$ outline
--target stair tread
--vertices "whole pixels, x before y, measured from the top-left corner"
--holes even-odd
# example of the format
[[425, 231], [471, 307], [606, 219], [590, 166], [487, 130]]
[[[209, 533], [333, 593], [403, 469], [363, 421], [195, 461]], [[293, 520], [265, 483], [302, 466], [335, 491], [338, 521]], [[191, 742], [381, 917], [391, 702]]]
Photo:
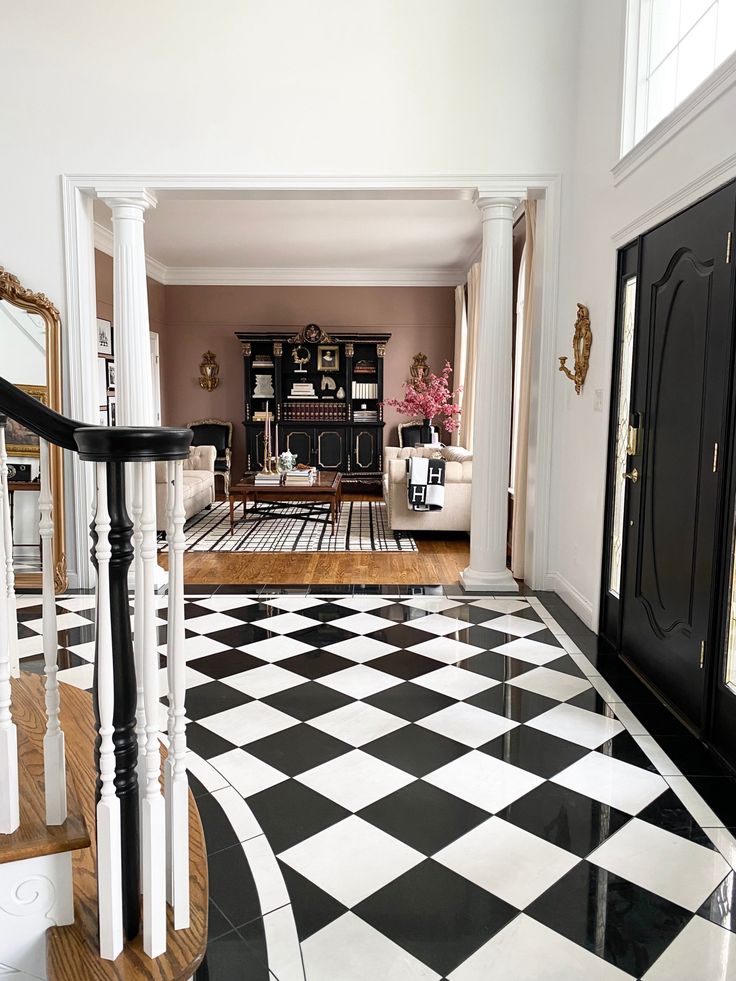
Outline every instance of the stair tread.
[[[189, 981], [202, 960], [206, 949], [208, 895], [206, 850], [199, 812], [190, 791], [189, 798], [190, 857], [190, 928], [174, 931], [172, 910], [167, 906], [167, 952], [156, 959], [147, 958], [142, 949], [142, 931], [134, 941], [128, 943], [115, 961], [106, 961], [99, 958], [97, 888], [95, 871], [96, 847], [94, 836], [90, 848], [75, 853], [73, 860], [75, 922], [72, 926], [54, 927], [47, 932], [47, 963], [48, 981], [159, 981]], [[68, 768], [75, 773], [83, 815], [91, 829], [95, 827], [94, 719], [91, 694], [62, 684], [62, 724], [65, 730]]]
[[17, 727], [19, 764], [20, 825], [14, 834], [0, 836], [0, 864], [56, 853], [89, 848], [90, 837], [77, 793], [71, 768], [67, 765], [67, 820], [60, 826], [46, 826], [43, 751], [43, 741], [46, 725], [44, 684], [40, 675], [23, 672], [20, 677], [11, 679], [12, 695], [12, 714]]

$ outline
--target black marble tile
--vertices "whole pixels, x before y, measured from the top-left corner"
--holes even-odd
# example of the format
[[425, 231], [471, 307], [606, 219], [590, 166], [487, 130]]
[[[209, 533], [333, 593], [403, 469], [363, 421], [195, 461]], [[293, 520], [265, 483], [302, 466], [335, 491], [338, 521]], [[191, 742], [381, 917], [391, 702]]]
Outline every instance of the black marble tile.
[[[598, 693], [595, 689], [591, 688], [567, 700], [567, 704], [575, 706], [597, 714], [606, 716], [615, 719], [615, 715], [603, 698]], [[557, 662], [553, 662], [544, 666], [549, 668], [556, 667]]]
[[204, 794], [197, 799], [197, 805], [201, 818], [206, 841], [207, 854], [211, 855], [226, 848], [238, 844], [238, 839], [226, 814], [217, 800], [210, 794]]
[[719, 885], [698, 910], [698, 914], [708, 920], [732, 932], [736, 932], [736, 874], [732, 871]]
[[533, 692], [529, 692], [512, 685], [503, 684], [495, 686], [465, 700], [470, 704], [506, 718], [523, 723], [533, 719], [558, 705], [557, 701]]
[[520, 676], [537, 667], [538, 666], [517, 659], [490, 651], [476, 655], [464, 663], [462, 668], [499, 681], [506, 681]]
[[581, 857], [585, 857], [630, 820], [630, 815], [551, 782], [545, 782], [499, 812], [499, 817], [545, 840]]
[[295, 776], [346, 753], [352, 751], [353, 747], [330, 735], [310, 725], [302, 723], [248, 744], [246, 751], [291, 777]]
[[668, 789], [638, 814], [638, 818], [666, 830], [711, 849], [716, 849], [705, 832], [693, 818], [676, 795], [671, 789]]
[[428, 856], [432, 855], [489, 818], [487, 812], [422, 780], [418, 780], [366, 807], [359, 812], [359, 816], [382, 830]]
[[209, 792], [199, 780], [190, 771], [188, 774], [188, 779], [189, 787], [195, 799], [197, 799], [202, 796], [209, 793]]
[[396, 686], [363, 699], [367, 703], [391, 713], [410, 722], [416, 721], [455, 703], [455, 699], [408, 682]]
[[638, 979], [645, 973], [691, 919], [690, 912], [643, 888], [583, 860], [525, 910], [526, 914], [603, 958]]
[[254, 668], [263, 666], [266, 662], [252, 655], [234, 649], [230, 649], [196, 659], [190, 664], [194, 669], [214, 679], [222, 679]]
[[[312, 620], [318, 621], [323, 624], [329, 624], [333, 621], [342, 619], [354, 612], [344, 607], [338, 606], [330, 602], [326, 602], [321, 605], [308, 608], [304, 610], [296, 611]], [[298, 639], [303, 641], [303, 635], [299, 634]], [[380, 614], [384, 611], [376, 611]]]
[[185, 583], [183, 590], [185, 596], [199, 596], [212, 595], [220, 588], [218, 584], [205, 584], [193, 583], [189, 584]]
[[261, 701], [302, 721], [307, 721], [346, 705], [352, 704], [354, 700], [348, 696], [315, 682], [310, 682], [264, 697]]
[[[184, 609], [184, 614], [185, 620], [193, 619], [204, 616], [211, 615], [214, 611], [195, 602], [185, 602]], [[163, 619], [168, 619], [168, 610], [162, 607], [160, 615], [158, 611], [156, 612]]]
[[273, 981], [273, 977], [249, 945], [236, 930], [232, 931], [209, 942], [205, 958], [195, 974], [195, 981], [232, 981], [237, 978], [246, 978], [250, 981]]
[[[80, 666], [89, 662], [74, 653], [63, 648], [57, 650], [57, 666], [59, 670]], [[25, 659], [22, 664], [25, 668]]]
[[67, 648], [95, 641], [96, 637], [96, 629], [94, 624], [92, 623], [75, 627], [62, 629], [58, 630], [58, 644], [62, 647]]
[[341, 595], [348, 596], [353, 594], [354, 588], [353, 584], [312, 584], [309, 591], [316, 596], [329, 595]]
[[410, 625], [415, 621], [411, 620], [405, 623], [401, 623], [377, 630], [371, 633], [371, 638], [391, 645], [398, 648], [406, 649], [433, 639], [437, 636]]
[[730, 829], [736, 827], [736, 780], [730, 777], [689, 776], [688, 780], [701, 795], [723, 824]]
[[213, 757], [232, 750], [234, 744], [195, 722], [187, 724], [186, 733], [187, 745], [195, 754], [207, 760]]
[[354, 913], [440, 974], [449, 974], [518, 914], [515, 908], [429, 858], [354, 907]]
[[439, 669], [442, 665], [435, 660], [407, 650], [401, 650], [384, 655], [369, 662], [371, 667], [384, 672], [394, 677], [405, 681], [409, 681]]
[[[547, 664], [544, 667], [581, 679], [585, 679], [585, 674], [573, 660], [568, 656], [561, 656]], [[537, 635], [535, 635], [530, 639], [537, 639]], [[565, 653], [563, 650], [561, 654]]]
[[240, 705], [253, 701], [251, 697], [218, 681], [211, 682], [187, 689], [185, 703], [187, 717], [195, 721]]
[[261, 910], [257, 891], [252, 874], [241, 845], [237, 845], [217, 851], [208, 858], [210, 896], [227, 919], [235, 926], [240, 926], [261, 915]]
[[252, 603], [237, 608], [220, 611], [224, 615], [232, 617], [244, 623], [252, 623], [255, 621], [264, 619], [268, 614], [267, 610], [261, 605], [257, 603]]
[[344, 914], [348, 910], [345, 906], [287, 865], [279, 860], [280, 866], [291, 902], [299, 938], [302, 942], [315, 933]]
[[[340, 628], [333, 623], [321, 623], [317, 625], [289, 634], [295, 639], [316, 649], [320, 649], [355, 638], [355, 634]], [[342, 616], [350, 615], [352, 611], [345, 609]]]
[[290, 779], [248, 798], [248, 802], [276, 855], [350, 816], [350, 812], [295, 780]]
[[238, 595], [243, 595], [252, 598], [262, 590], [262, 585], [256, 584], [244, 584], [224, 584], [218, 585], [215, 591], [217, 594]]
[[[644, 770], [649, 770], [652, 774], [660, 772], [631, 734], [625, 731], [608, 740], [597, 748], [596, 752], [605, 756], [609, 756], [624, 763], [629, 763], [633, 766], [637, 766]], [[614, 718], [613, 714], [605, 713], [610, 718]]]
[[208, 944], [233, 930], [232, 926], [213, 901], [210, 899], [208, 907]]
[[471, 625], [450, 635], [458, 640], [490, 651], [519, 638], [493, 629], [491, 624], [487, 623], [483, 625]]
[[314, 680], [325, 677], [338, 671], [354, 666], [354, 662], [334, 653], [322, 650], [313, 650], [292, 657], [279, 662], [279, 666], [308, 679]]
[[682, 735], [687, 733], [686, 729], [671, 711], [663, 704], [659, 702], [648, 702], [642, 703], [624, 698], [625, 702], [633, 714], [643, 725], [650, 734], [656, 737], [663, 735]]
[[265, 640], [277, 635], [249, 622], [241, 625], [222, 629], [208, 634], [209, 638], [230, 648], [239, 648]]
[[468, 747], [442, 735], [416, 725], [410, 724], [362, 746], [362, 750], [396, 767], [417, 777], [421, 777], [435, 770], [468, 752]]
[[495, 758], [546, 778], [551, 778], [589, 753], [587, 749], [539, 730], [521, 725], [481, 746], [480, 751]]

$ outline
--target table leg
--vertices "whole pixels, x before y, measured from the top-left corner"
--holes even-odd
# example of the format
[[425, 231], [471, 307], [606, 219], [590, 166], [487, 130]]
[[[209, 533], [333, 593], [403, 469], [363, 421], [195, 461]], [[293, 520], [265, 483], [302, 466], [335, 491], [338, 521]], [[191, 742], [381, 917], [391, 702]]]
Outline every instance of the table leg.
[[332, 527], [332, 537], [336, 534], [337, 501], [337, 495], [333, 494], [331, 497], [331, 505]]
[[231, 537], [234, 533], [234, 500], [231, 494], [229, 497], [230, 524], [230, 531]]

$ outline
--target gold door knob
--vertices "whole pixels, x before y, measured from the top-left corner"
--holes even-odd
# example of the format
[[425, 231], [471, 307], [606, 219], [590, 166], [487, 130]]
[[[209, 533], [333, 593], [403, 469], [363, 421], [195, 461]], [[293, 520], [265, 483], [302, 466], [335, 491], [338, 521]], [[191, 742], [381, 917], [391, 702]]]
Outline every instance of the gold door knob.
[[630, 472], [624, 472], [622, 476], [624, 478], [632, 481], [632, 483], [636, 483], [639, 478], [639, 473], [637, 468], [633, 468]]

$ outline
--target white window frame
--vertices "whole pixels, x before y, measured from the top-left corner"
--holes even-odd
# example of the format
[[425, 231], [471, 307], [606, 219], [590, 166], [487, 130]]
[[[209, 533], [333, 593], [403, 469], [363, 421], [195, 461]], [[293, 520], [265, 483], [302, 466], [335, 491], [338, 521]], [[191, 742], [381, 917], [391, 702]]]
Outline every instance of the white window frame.
[[643, 27], [642, 20], [642, 0], [627, 0], [621, 135], [621, 158], [612, 170], [615, 185], [619, 183], [635, 170], [646, 160], [736, 83], [736, 51], [719, 64], [714, 71], [667, 115], [635, 143], [637, 99], [640, 82], [640, 40]]

